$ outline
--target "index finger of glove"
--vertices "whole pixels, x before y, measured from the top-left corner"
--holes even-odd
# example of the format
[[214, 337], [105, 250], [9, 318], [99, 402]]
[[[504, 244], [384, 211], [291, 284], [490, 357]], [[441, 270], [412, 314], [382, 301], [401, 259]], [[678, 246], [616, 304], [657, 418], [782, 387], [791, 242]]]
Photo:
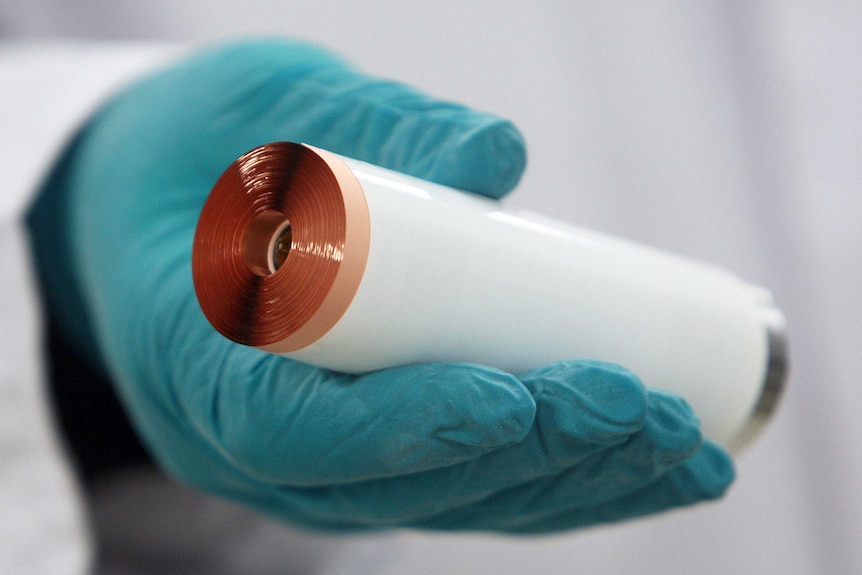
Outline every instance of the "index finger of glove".
[[[160, 95], [181, 94], [187, 105], [179, 107], [167, 101], [163, 109], [177, 114], [168, 124], [193, 127], [192, 136], [200, 139], [196, 145], [178, 147], [187, 164], [197, 152], [205, 154], [193, 160], [202, 170], [210, 184], [233, 159], [251, 148], [271, 141], [284, 140], [302, 142], [435, 182], [492, 197], [501, 197], [515, 187], [527, 162], [522, 134], [507, 120], [429, 96], [407, 86], [361, 74], [331, 54], [304, 44], [267, 40], [231, 44], [209, 50], [152, 79], [152, 90]], [[207, 163], [218, 165], [219, 171], [212, 171]]]

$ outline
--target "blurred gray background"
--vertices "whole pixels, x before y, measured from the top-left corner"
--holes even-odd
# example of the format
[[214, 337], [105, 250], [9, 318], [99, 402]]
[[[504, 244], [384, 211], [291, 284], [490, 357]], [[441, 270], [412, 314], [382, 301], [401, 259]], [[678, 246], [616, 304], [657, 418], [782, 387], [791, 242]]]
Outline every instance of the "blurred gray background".
[[794, 373], [780, 413], [759, 442], [738, 459], [738, 480], [724, 501], [647, 520], [550, 537], [516, 538], [487, 535], [398, 533], [384, 546], [361, 547], [384, 563], [368, 572], [383, 574], [720, 573], [862, 573], [862, 407], [862, 334], [860, 250], [862, 246], [862, 107], [862, 5], [849, 2], [677, 2], [441, 1], [430, 3], [332, 0], [213, 2], [202, 0], [158, 0], [134, 3], [105, 0], [66, 2], [0, 0], [0, 35], [15, 38], [145, 39], [204, 42], [241, 36], [275, 35], [306, 39], [336, 49], [366, 72], [407, 82], [426, 91], [510, 118], [522, 129], [528, 144], [530, 168], [509, 202], [590, 227], [721, 264], [749, 280], [769, 287], [789, 318]]

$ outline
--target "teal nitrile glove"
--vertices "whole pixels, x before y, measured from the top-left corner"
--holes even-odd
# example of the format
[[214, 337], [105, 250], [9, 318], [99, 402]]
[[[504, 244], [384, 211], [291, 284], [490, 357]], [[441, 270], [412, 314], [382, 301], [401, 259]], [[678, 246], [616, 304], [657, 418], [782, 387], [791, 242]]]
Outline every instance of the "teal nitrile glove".
[[45, 295], [67, 336], [108, 369], [140, 434], [164, 469], [198, 487], [303, 525], [342, 529], [401, 525], [437, 529], [481, 529], [526, 532], [556, 530], [633, 517], [720, 496], [734, 477], [731, 461], [717, 446], [701, 442], [697, 419], [681, 399], [644, 388], [636, 376], [616, 366], [594, 362], [563, 362], [515, 376], [483, 366], [434, 364], [401, 367], [359, 376], [334, 373], [231, 343], [215, 332], [200, 311], [193, 290], [190, 265], [192, 239], [199, 211], [212, 184], [227, 165], [253, 146], [276, 140], [300, 141], [473, 192], [499, 197], [516, 185], [525, 164], [523, 141], [509, 122], [429, 98], [403, 86], [364, 77], [330, 54], [301, 44], [262, 40], [212, 49], [140, 81], [107, 103], [69, 148], [30, 214], [30, 224]]

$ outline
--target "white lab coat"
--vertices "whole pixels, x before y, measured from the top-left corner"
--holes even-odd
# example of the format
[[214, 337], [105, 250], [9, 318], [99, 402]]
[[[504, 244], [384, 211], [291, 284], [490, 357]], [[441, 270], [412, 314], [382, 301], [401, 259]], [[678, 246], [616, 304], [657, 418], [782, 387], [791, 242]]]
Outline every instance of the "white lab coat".
[[[0, 172], [5, 176], [0, 198], [0, 296], [0, 463], [0, 573], [82, 573], [89, 560], [85, 527], [75, 487], [54, 431], [42, 385], [42, 367], [40, 357], [40, 327], [31, 267], [27, 257], [27, 244], [21, 219], [28, 197], [49, 165], [52, 155], [82, 114], [105, 89], [105, 82], [79, 85], [77, 75], [63, 65], [55, 50], [48, 51], [24, 46], [18, 48], [4, 47], [0, 54], [0, 106], [3, 110], [2, 139], [0, 143]], [[79, 71], [87, 53], [70, 54], [72, 62]], [[58, 99], [51, 85], [61, 88], [69, 87], [68, 98]], [[74, 82], [67, 84], [69, 74], [73, 74]]]
[[[523, 539], [485, 535], [399, 533], [387, 541], [386, 561], [372, 573], [734, 573], [853, 573], [862, 570], [862, 416], [862, 387], [855, 382], [862, 372], [862, 268], [859, 264], [862, 241], [862, 140], [860, 7], [804, 1], [756, 5], [518, 2], [475, 3], [450, 1], [417, 6], [384, 2], [207, 3], [200, 0], [105, 5], [95, 1], [64, 5], [43, 1], [8, 5], [0, 29], [29, 35], [60, 33], [93, 36], [141, 35], [196, 39], [264, 32], [311, 38], [345, 52], [366, 70], [412, 82], [426, 90], [510, 117], [525, 131], [532, 166], [512, 202], [592, 227], [723, 264], [750, 280], [770, 287], [789, 318], [794, 374], [778, 417], [761, 440], [739, 459], [737, 483], [722, 502], [631, 523], [550, 537]], [[93, 503], [104, 536], [115, 536], [112, 544], [133, 546], [126, 494], [141, 493], [141, 484], [130, 479]], [[37, 139], [28, 124], [9, 132], [3, 106], [4, 161], [15, 167], [35, 157], [18, 143]], [[19, 295], [4, 299], [1, 313], [21, 314], [22, 302], [33, 304], [25, 274], [26, 259], [2, 252], [18, 269], [11, 284]], [[341, 541], [315, 537], [304, 541], [346, 548], [345, 561], [380, 553], [370, 539]], [[81, 542], [81, 530], [36, 531], [70, 535], [43, 539], [41, 548], [67, 553]], [[74, 524], [75, 508], [68, 487], [50, 508], [69, 510], [53, 517], [59, 526]], [[25, 374], [17, 362], [0, 363], [21, 381], [31, 381], [39, 366], [32, 351], [11, 356], [31, 358]], [[13, 207], [3, 212], [3, 239], [22, 249]], [[57, 461], [55, 443], [43, 432], [42, 461]], [[267, 553], [249, 537], [244, 549]]]
[[83, 574], [91, 561], [88, 529], [79, 494], [55, 431], [43, 383], [41, 327], [33, 276], [22, 218], [29, 199], [64, 142], [95, 104], [124, 79], [139, 72], [161, 55], [159, 50], [116, 46], [109, 48], [22, 44], [0, 46], [0, 106], [3, 116], [0, 144], [0, 173], [5, 174], [0, 197], [0, 324], [0, 522], [0, 573], [34, 573]]

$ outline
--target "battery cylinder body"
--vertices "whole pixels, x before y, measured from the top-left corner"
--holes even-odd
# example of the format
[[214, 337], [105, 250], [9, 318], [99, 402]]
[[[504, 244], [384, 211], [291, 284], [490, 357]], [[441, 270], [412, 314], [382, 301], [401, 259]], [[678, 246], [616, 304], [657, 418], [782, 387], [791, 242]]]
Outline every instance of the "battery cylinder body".
[[723, 269], [529, 213], [506, 209], [499, 203], [299, 144], [273, 143], [251, 151], [235, 162], [216, 184], [202, 212], [195, 238], [193, 265], [196, 291], [204, 313], [217, 329], [232, 340], [318, 366], [352, 374], [425, 361], [482, 363], [514, 373], [560, 360], [595, 359], [621, 364], [637, 373], [647, 386], [665, 389], [685, 397], [702, 421], [704, 435], [734, 450], [750, 441], [773, 409], [785, 376], [784, 320], [767, 291], [744, 282]]

